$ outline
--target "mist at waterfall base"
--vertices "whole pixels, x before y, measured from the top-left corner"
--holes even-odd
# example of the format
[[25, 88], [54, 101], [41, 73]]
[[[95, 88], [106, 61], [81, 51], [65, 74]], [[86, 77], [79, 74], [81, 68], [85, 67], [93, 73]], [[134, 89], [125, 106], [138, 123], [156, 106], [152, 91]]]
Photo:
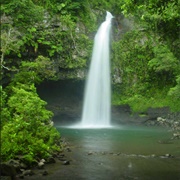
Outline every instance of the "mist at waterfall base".
[[114, 17], [110, 14], [112, 13], [107, 12], [106, 19], [101, 25], [98, 30], [95, 36], [92, 57], [90, 67], [86, 84], [84, 100], [83, 108], [82, 117], [81, 123], [74, 126], [81, 128], [106, 128], [111, 127], [110, 122], [111, 101], [111, 97], [110, 74], [110, 56], [109, 47], [110, 41], [111, 19]]

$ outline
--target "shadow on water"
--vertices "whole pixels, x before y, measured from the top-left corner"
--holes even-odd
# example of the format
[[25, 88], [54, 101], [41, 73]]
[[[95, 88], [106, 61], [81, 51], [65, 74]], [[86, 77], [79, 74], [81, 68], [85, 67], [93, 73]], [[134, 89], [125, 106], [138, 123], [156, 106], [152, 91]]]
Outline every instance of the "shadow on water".
[[[57, 127], [63, 137], [70, 143], [70, 147], [72, 150], [71, 154], [73, 169], [70, 170], [74, 173], [74, 179], [119, 179], [140, 179], [144, 180], [149, 179], [180, 179], [180, 142], [177, 140], [171, 140], [169, 131], [159, 128], [154, 128], [131, 126], [118, 126], [109, 128], [91, 129], [71, 128], [73, 127]], [[69, 179], [72, 176], [68, 175]]]

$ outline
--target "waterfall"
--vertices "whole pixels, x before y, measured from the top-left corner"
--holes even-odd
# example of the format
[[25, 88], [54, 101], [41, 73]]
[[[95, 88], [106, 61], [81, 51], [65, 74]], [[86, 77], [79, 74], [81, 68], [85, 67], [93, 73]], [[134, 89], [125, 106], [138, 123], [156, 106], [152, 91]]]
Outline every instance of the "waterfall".
[[83, 106], [82, 121], [82, 126], [85, 127], [95, 128], [102, 127], [106, 127], [110, 126], [111, 97], [110, 74], [110, 66], [109, 43], [110, 45], [109, 40], [111, 25], [111, 19], [114, 17], [110, 14], [112, 13], [107, 12], [106, 19], [101, 25], [98, 30], [95, 36], [92, 57], [90, 67], [86, 84], [84, 102]]

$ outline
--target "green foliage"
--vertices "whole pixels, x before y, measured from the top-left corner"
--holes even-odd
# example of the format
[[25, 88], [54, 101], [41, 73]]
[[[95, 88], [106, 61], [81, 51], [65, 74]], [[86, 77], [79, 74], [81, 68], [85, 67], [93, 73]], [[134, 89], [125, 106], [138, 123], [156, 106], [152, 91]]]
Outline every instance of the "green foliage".
[[3, 73], [7, 72], [6, 71], [6, 70], [11, 71], [15, 71], [17, 70], [15, 66], [18, 62], [14, 63], [13, 61], [9, 59], [7, 61], [6, 56], [17, 54], [16, 55], [20, 57], [21, 56], [20, 51], [21, 45], [22, 47], [22, 41], [18, 38], [22, 36], [21, 35], [19, 31], [11, 25], [8, 26], [10, 27], [3, 29], [2, 27], [1, 32], [1, 77], [0, 79], [4, 78], [3, 77]]
[[122, 79], [123, 83], [124, 86], [131, 89], [133, 88], [133, 86], [139, 83], [145, 83], [146, 85], [148, 78], [149, 80], [148, 65], [148, 61], [153, 57], [152, 46], [151, 44], [152, 42], [151, 36], [143, 31], [133, 30], [134, 31], [127, 32], [120, 41], [114, 42], [112, 47], [113, 51], [112, 68], [118, 70]]
[[10, 27], [7, 29], [2, 29], [1, 34], [1, 52], [3, 53], [4, 57], [5, 55], [9, 55], [11, 51], [17, 53], [19, 53], [20, 45], [21, 47], [21, 42], [18, 38], [19, 35], [20, 37], [20, 33], [16, 28]]
[[[148, 26], [148, 28], [160, 34], [164, 38], [170, 40], [170, 43], [172, 43], [178, 38], [179, 34], [179, 19], [180, 17], [178, 5], [178, 1], [173, 1], [169, 0], [163, 1], [159, 0], [155, 1], [149, 0], [145, 2], [141, 1], [134, 2], [133, 0], [128, 0], [127, 2], [126, 0], [122, 6], [123, 12], [126, 16], [130, 15], [136, 17], [137, 21], [141, 23], [142, 26]], [[173, 44], [170, 45], [173, 47]]]
[[[9, 108], [13, 115], [18, 115], [20, 114], [24, 121], [30, 121], [30, 120], [35, 123], [33, 124], [36, 125], [37, 120], [39, 120], [48, 121], [52, 114], [50, 112], [46, 111], [42, 111], [43, 107], [47, 104], [45, 102], [38, 97], [36, 93], [36, 89], [32, 83], [32, 85], [28, 85], [17, 83], [16, 87], [13, 87], [12, 91], [14, 92], [12, 94], [8, 101]], [[35, 126], [34, 126], [35, 128], [37, 127]]]
[[180, 75], [178, 76], [177, 77], [176, 81], [177, 83], [174, 87], [170, 88], [170, 89], [168, 93], [169, 99], [170, 97], [172, 101], [172, 105], [171, 106], [173, 111], [179, 111], [180, 103]]
[[52, 67], [52, 63], [49, 58], [46, 58], [42, 56], [38, 56], [34, 61], [30, 62], [26, 61], [22, 61], [20, 67], [19, 72], [15, 74], [11, 83], [3, 91], [1, 87], [2, 95], [2, 118], [3, 118], [1, 130], [2, 137], [1, 146], [3, 151], [2, 156], [2, 160], [9, 160], [9, 159], [19, 155], [23, 156], [24, 162], [31, 165], [35, 160], [37, 158], [47, 158], [52, 152], [60, 149], [60, 147], [56, 144], [60, 137], [58, 132], [52, 125], [51, 119], [53, 115], [53, 113], [45, 109], [47, 103], [39, 98], [35, 88], [34, 83], [39, 83], [44, 79], [48, 79], [54, 77], [55, 72]]
[[[12, 77], [12, 71], [18, 71], [21, 67], [21, 61], [33, 61], [41, 55], [53, 62], [57, 72], [60, 69], [69, 69], [86, 68], [86, 62], [90, 55], [89, 53], [92, 43], [87, 35], [94, 30], [96, 20], [93, 13], [90, 8], [90, 4], [87, 0], [82, 2], [78, 0], [59, 1], [55, 0], [52, 1], [46, 0], [42, 2], [35, 0], [11, 1], [7, 0], [2, 2], [2, 9], [1, 13], [2, 17], [2, 32], [1, 36], [2, 44], [1, 48], [2, 54], [1, 58], [2, 78]], [[34, 72], [30, 72], [32, 77], [34, 76]], [[43, 80], [41, 75], [39, 81]]]
[[152, 59], [148, 62], [148, 66], [156, 72], [170, 72], [172, 73], [177, 71], [178, 67], [178, 61], [176, 57], [174, 55], [169, 49], [167, 46], [164, 46], [160, 45], [162, 46], [157, 46], [153, 47], [154, 54], [154, 58]]
[[[133, 92], [131, 91], [124, 91], [122, 90], [120, 94], [119, 91], [120, 90], [114, 90], [112, 98], [112, 104], [115, 105], [119, 105], [126, 104], [130, 105], [132, 112], [137, 112], [142, 113], [146, 112], [148, 108], [153, 107], [151, 108], [164, 107], [170, 107], [171, 111], [174, 112], [179, 112], [180, 108], [180, 103], [178, 98], [179, 94], [179, 91], [173, 92], [174, 89], [172, 87], [172, 95], [169, 91], [169, 88], [166, 87], [162, 89], [158, 89], [157, 87], [153, 88], [153, 86], [146, 89], [144, 87], [144, 92], [140, 91]], [[139, 89], [143, 88], [143, 83], [142, 85], [138, 85], [142, 88]]]
[[[1, 143], [2, 153], [2, 159], [7, 160], [18, 155], [23, 155], [25, 161], [30, 164], [34, 162], [36, 158], [46, 158], [52, 152], [60, 149], [57, 145], [59, 137], [59, 133], [51, 124], [52, 112], [45, 110], [46, 103], [37, 96], [35, 84], [39, 83], [46, 79], [55, 79], [59, 74], [59, 77], [65, 77], [64, 72], [79, 70], [86, 67], [91, 56], [93, 41], [93, 37], [98, 26], [104, 19], [106, 10], [111, 12], [115, 17], [113, 23], [114, 32], [119, 32], [120, 28], [116, 26], [118, 19], [122, 17], [122, 13], [132, 18], [134, 28], [120, 37], [116, 34], [115, 40], [112, 44], [112, 71], [114, 83], [112, 99], [113, 104], [129, 104], [133, 111], [144, 112], [149, 107], [158, 107], [169, 106], [174, 111], [180, 111], [180, 72], [178, 59], [180, 54], [179, 31], [179, 21], [178, 2], [169, 0], [164, 1], [160, 0], [154, 1], [150, 0], [146, 1], [122, 0], [124, 1], [110, 0], [109, 1], [103, 0], [83, 0], [46, 0], [42, 1], [34, 0], [5, 0], [2, 2], [1, 15], [1, 58], [2, 80], [8, 84], [6, 89], [0, 89], [1, 93], [1, 128], [2, 139]], [[118, 85], [116, 81], [116, 77], [121, 78]]]
[[172, 111], [179, 111], [180, 109], [179, 99], [178, 98], [180, 94], [178, 79], [180, 70], [179, 67], [179, 53], [180, 55], [179, 46], [179, 21], [178, 5], [177, 1], [153, 1], [149, 0], [145, 2], [129, 0], [121, 4], [122, 13], [128, 17], [134, 20], [133, 29], [123, 35], [120, 40], [116, 40], [113, 44], [112, 48], [113, 52], [112, 63], [112, 72], [120, 76], [121, 78], [121, 83], [119, 89], [114, 89], [113, 102], [115, 104], [125, 104], [127, 103], [132, 107], [133, 111], [143, 111], [150, 107], [155, 107], [170, 106]]
[[137, 94], [129, 98], [125, 99], [124, 103], [126, 104], [130, 104], [131, 107], [133, 112], [146, 112], [149, 107], [155, 108], [158, 107], [162, 107], [167, 106], [167, 103], [168, 99], [166, 98], [164, 98], [163, 91], [160, 91], [160, 93], [158, 92], [154, 92], [154, 94], [151, 98], [150, 96], [148, 97], [149, 94], [143, 95]]
[[3, 1], [1, 5], [2, 5], [1, 10], [1, 15], [4, 14], [11, 17], [12, 18], [14, 23], [18, 29], [22, 29], [24, 30], [28, 27], [29, 27], [35, 23], [42, 21], [43, 17], [43, 8], [34, 4], [31, 0], [22, 0], [7, 0]]
[[0, 108], [1, 116], [0, 127], [0, 131], [4, 125], [5, 124], [11, 120], [11, 118], [9, 110], [7, 106], [6, 107], [7, 99], [7, 95], [5, 91], [3, 89], [1, 85], [0, 88], [0, 96], [1, 94], [0, 98], [1, 96], [0, 101], [0, 106], [1, 104]]
[[[172, 88], [170, 88], [170, 90], [168, 94], [170, 95], [168, 96], [174, 97], [172, 98], [177, 99], [177, 102], [180, 102], [180, 75], [178, 76], [177, 77], [176, 82], [177, 82], [176, 86]], [[178, 106], [177, 104], [177, 107], [180, 107], [180, 105]]]
[[17, 82], [19, 83], [30, 84], [35, 83], [37, 84], [41, 82], [45, 79], [54, 79], [55, 77], [55, 73], [56, 73], [53, 66], [53, 62], [48, 58], [42, 56], [38, 56], [35, 60], [36, 61], [31, 62], [25, 61], [21, 61], [21, 66], [19, 67], [20, 69], [18, 73], [16, 74], [15, 75], [13, 80], [11, 84], [12, 86], [16, 84]]
[[40, 99], [36, 93], [36, 89], [33, 84], [29, 85], [17, 83], [17, 85], [11, 90], [13, 91], [7, 102], [7, 103], [11, 117], [10, 121], [5, 123], [2, 129], [1, 135], [2, 139], [1, 143], [2, 153], [2, 159], [7, 160], [16, 156], [20, 155], [24, 156], [24, 160], [31, 164], [37, 158], [46, 158], [54, 151], [59, 149], [56, 143], [60, 137], [58, 132], [51, 124], [50, 120], [53, 114], [49, 111], [45, 109], [46, 102]]
[[[179, 94], [179, 87], [178, 83], [174, 88], [175, 82], [175, 77], [179, 72], [178, 60], [177, 59], [167, 46], [160, 45], [154, 46], [160, 42], [152, 40], [152, 33], [150, 37], [149, 34], [145, 32], [132, 31], [125, 34], [120, 42], [113, 42], [113, 59], [112, 68], [114, 72], [118, 71], [120, 76], [122, 80], [122, 84], [118, 85], [121, 87], [115, 89], [113, 93], [112, 100], [113, 104], [129, 104], [134, 112], [135, 111], [144, 112], [149, 107], [157, 107], [170, 106], [172, 111], [180, 111], [180, 106], [178, 98]], [[171, 97], [167, 95], [169, 90], [170, 90]], [[121, 51], [118, 51], [120, 47]]]
[[[139, 17], [144, 20], [150, 18], [154, 20], [158, 19], [161, 20], [166, 21], [178, 18], [179, 17], [178, 8], [178, 2], [176, 1], [172, 2], [174, 1], [169, 0], [163, 1], [159, 0], [155, 1], [149, 0], [145, 2], [141, 1], [134, 2], [133, 0], [125, 0], [121, 8], [123, 9], [123, 13], [128, 16], [129, 15], [135, 15]], [[151, 18], [150, 15], [153, 15]]]
[[[36, 127], [37, 132], [40, 132], [37, 134], [29, 130], [32, 129], [32, 124], [22, 120], [20, 117], [16, 117], [13, 122], [7, 123], [3, 128], [1, 136], [2, 138], [1, 146], [2, 150], [3, 151], [1, 155], [3, 160], [8, 160], [15, 157], [19, 155], [23, 156], [24, 161], [29, 164], [32, 164], [36, 159], [41, 158], [46, 158], [54, 151], [59, 150], [59, 147], [56, 145], [54, 145], [55, 142], [59, 137], [58, 131], [57, 133], [54, 128], [49, 125], [42, 125], [39, 121], [39, 125], [40, 126]], [[43, 137], [46, 136], [46, 138]]]
[[1, 40], [2, 44], [1, 49], [1, 53], [2, 81], [7, 82], [5, 90], [1, 88], [2, 96], [2, 105], [1, 110], [3, 120], [1, 124], [2, 134], [2, 140], [1, 145], [3, 152], [2, 157], [4, 161], [19, 155], [23, 155], [24, 159], [29, 163], [33, 162], [35, 158], [46, 158], [52, 152], [60, 148], [55, 144], [58, 143], [59, 135], [55, 128], [51, 126], [51, 119], [53, 114], [45, 109], [46, 103], [39, 98], [36, 92], [35, 84], [39, 83], [46, 79], [55, 79], [59, 69], [70, 69], [85, 68], [87, 59], [89, 59], [92, 47], [92, 41], [88, 35], [94, 30], [96, 26], [94, 22], [97, 20], [90, 6], [89, 1], [69, 0], [60, 1], [54, 0], [53, 1], [47, 0], [43, 1], [31, 0], [15, 1], [6, 0], [2, 2], [1, 14], [2, 16]]
[[[120, 41], [114, 42], [112, 47], [113, 53], [113, 57], [112, 68], [115, 74], [117, 70], [122, 80], [122, 83], [118, 89], [116, 88], [113, 93], [113, 98], [112, 100], [113, 104], [128, 104], [132, 107], [133, 111], [145, 111], [149, 107], [157, 107], [170, 106], [172, 111], [179, 111], [180, 109], [179, 101], [177, 98], [179, 93], [178, 89], [178, 85], [174, 87], [175, 83], [175, 78], [179, 71], [179, 62], [172, 51], [168, 47], [159, 37], [159, 36], [151, 32], [142, 31], [136, 30], [132, 30], [124, 35]], [[174, 96], [168, 97], [168, 91], [170, 90], [169, 95], [174, 92]]]

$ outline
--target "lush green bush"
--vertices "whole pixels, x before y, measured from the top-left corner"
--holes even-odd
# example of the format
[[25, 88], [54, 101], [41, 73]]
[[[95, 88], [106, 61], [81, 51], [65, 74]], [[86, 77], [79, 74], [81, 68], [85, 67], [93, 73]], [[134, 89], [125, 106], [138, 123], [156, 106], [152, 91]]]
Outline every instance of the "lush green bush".
[[180, 109], [180, 74], [178, 77], [177, 75], [176, 82], [177, 82], [175, 86], [171, 88], [170, 89], [168, 93], [169, 98], [171, 98], [171, 104], [173, 105], [170, 105], [174, 107], [172, 108], [176, 111], [179, 111]]
[[119, 91], [116, 87], [113, 96], [113, 104], [122, 104], [126, 103], [130, 105], [134, 111], [144, 111], [149, 107], [158, 107], [169, 106], [172, 111], [180, 111], [179, 96], [180, 96], [179, 85], [179, 79], [178, 79], [180, 70], [179, 67], [179, 42], [178, 37], [179, 31], [178, 29], [179, 25], [178, 21], [179, 15], [177, 12], [177, 2], [173, 2], [168, 0], [169, 1], [147, 1], [146, 3], [139, 1], [135, 3], [132, 1], [125, 1], [121, 6], [123, 14], [133, 19], [133, 28], [121, 36], [120, 40], [113, 42], [112, 51], [113, 49], [112, 58], [112, 73], [118, 72], [121, 78], [121, 82], [119, 86]]
[[8, 107], [6, 106], [7, 102], [7, 95], [5, 91], [3, 89], [1, 85], [0, 88], [0, 96], [1, 94], [0, 102], [1, 106], [0, 107], [1, 116], [0, 131], [4, 125], [5, 124], [11, 120], [11, 117]]
[[10, 116], [9, 120], [5, 122], [2, 128], [1, 132], [1, 136], [2, 140], [1, 141], [2, 159], [7, 160], [14, 157], [19, 155], [23, 156], [25, 161], [30, 164], [37, 158], [47, 158], [53, 151], [60, 150], [60, 146], [57, 144], [59, 140], [60, 136], [57, 130], [53, 126], [51, 120], [53, 113], [45, 109], [46, 102], [40, 99], [37, 94], [35, 86], [33, 84], [29, 85], [18, 83], [17, 82], [16, 86], [12, 87], [12, 92], [7, 102], [7, 106], [9, 110], [8, 113]]
[[52, 67], [52, 62], [49, 61], [49, 59], [42, 56], [38, 56], [34, 62], [21, 61], [21, 63], [19, 72], [15, 74], [8, 86], [3, 90], [1, 86], [1, 105], [2, 103], [1, 110], [1, 138], [2, 160], [6, 161], [17, 156], [23, 156], [24, 162], [30, 165], [38, 159], [41, 158], [47, 158], [52, 152], [60, 150], [59, 142], [60, 138], [59, 132], [54, 128], [51, 120], [53, 113], [45, 109], [47, 103], [39, 98], [34, 83], [38, 83], [45, 79], [53, 78], [55, 73]]

